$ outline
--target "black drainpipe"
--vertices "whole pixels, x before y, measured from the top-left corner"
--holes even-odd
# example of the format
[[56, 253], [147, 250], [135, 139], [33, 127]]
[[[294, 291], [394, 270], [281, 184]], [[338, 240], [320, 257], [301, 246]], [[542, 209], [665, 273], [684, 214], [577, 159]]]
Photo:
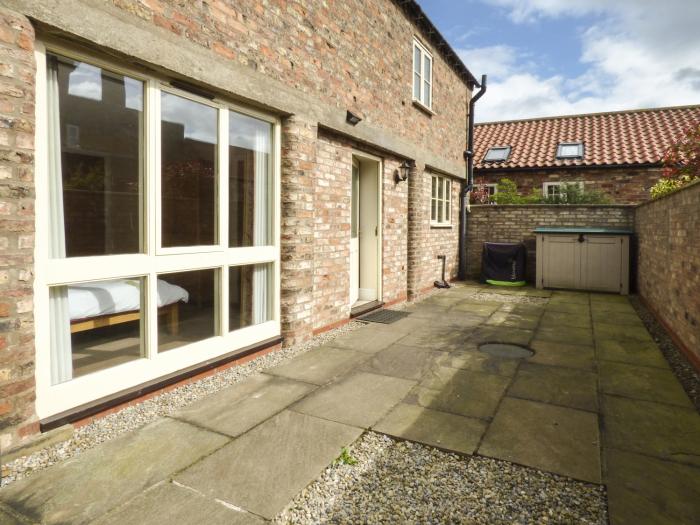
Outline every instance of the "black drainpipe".
[[467, 149], [464, 153], [465, 160], [467, 161], [466, 174], [466, 183], [462, 188], [460, 195], [460, 218], [458, 278], [465, 281], [467, 277], [467, 203], [468, 193], [473, 189], [473, 154], [474, 108], [477, 101], [483, 96], [486, 91], [487, 85], [487, 75], [483, 74], [481, 80], [480, 89], [477, 94], [472, 97], [469, 103], [468, 119], [467, 126]]

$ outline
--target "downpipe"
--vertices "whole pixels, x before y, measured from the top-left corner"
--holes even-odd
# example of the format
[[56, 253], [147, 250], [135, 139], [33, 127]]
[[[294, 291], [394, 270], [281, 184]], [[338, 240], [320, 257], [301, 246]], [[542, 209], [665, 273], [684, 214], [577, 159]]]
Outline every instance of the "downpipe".
[[473, 188], [473, 162], [474, 150], [473, 136], [474, 126], [474, 111], [476, 102], [485, 94], [487, 87], [487, 75], [483, 74], [481, 78], [480, 89], [471, 99], [469, 103], [468, 119], [467, 124], [467, 148], [464, 153], [464, 157], [466, 161], [466, 182], [460, 192], [460, 229], [459, 233], [458, 266], [458, 276], [459, 280], [467, 280], [467, 239], [468, 213], [470, 210], [469, 195]]

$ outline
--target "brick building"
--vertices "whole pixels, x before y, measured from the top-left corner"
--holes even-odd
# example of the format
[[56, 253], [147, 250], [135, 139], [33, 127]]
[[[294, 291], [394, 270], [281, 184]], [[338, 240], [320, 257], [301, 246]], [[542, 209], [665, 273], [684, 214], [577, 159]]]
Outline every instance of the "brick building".
[[639, 203], [649, 199], [649, 189], [662, 176], [662, 159], [669, 147], [691, 127], [700, 123], [700, 106], [687, 106], [553, 117], [477, 124], [474, 131], [475, 151], [475, 184], [489, 187], [490, 194], [497, 190], [496, 185], [503, 178], [514, 180], [521, 194], [530, 194], [533, 190], [542, 191], [544, 195], [557, 195], [562, 183], [576, 183], [589, 190], [596, 190], [608, 195], [613, 203]]
[[307, 1], [179, 2], [169, 1], [7, 0], [0, 9], [0, 311], [0, 447], [7, 450], [37, 432], [94, 413], [203, 369], [278, 345], [295, 343], [348, 320], [353, 307], [380, 302], [390, 305], [419, 295], [439, 277], [441, 253], [447, 256], [448, 278], [456, 274], [459, 192], [464, 179], [467, 111], [476, 81], [415, 2], [383, 0], [337, 2]]

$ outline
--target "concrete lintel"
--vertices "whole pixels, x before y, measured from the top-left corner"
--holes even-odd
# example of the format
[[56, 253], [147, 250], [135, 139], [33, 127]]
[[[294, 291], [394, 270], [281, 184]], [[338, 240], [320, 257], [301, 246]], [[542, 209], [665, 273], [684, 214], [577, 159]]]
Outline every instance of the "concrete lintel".
[[454, 176], [463, 178], [464, 167], [440, 157], [421, 146], [404, 140], [379, 127], [363, 122], [357, 128], [345, 123], [346, 110], [323, 103], [311, 95], [303, 93], [248, 67], [218, 56], [213, 52], [115, 7], [93, 0], [6, 0], [5, 6], [32, 19], [48, 30], [49, 35], [56, 30], [81, 42], [95, 45], [137, 60], [158, 70], [209, 86], [241, 101], [281, 115], [299, 114], [307, 116], [324, 127], [405, 158], [420, 159], [439, 170]]

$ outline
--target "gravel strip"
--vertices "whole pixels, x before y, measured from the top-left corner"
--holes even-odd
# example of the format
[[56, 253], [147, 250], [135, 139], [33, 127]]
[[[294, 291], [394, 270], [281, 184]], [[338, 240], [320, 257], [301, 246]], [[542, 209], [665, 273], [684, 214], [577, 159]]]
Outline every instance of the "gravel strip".
[[328, 467], [319, 478], [302, 491], [273, 522], [279, 524], [300, 524], [323, 523], [343, 524], [418, 523], [441, 523], [508, 524], [545, 523], [607, 524], [606, 496], [604, 488], [505, 462], [477, 456], [466, 458], [414, 443], [398, 441], [369, 431], [348, 449], [349, 456], [358, 461], [355, 465], [339, 464]]
[[472, 293], [462, 295], [463, 298], [472, 300], [488, 302], [512, 303], [521, 304], [541, 305], [542, 306], [546, 305], [550, 298], [544, 297], [518, 295], [514, 295], [476, 291]]
[[660, 349], [670, 366], [674, 374], [695, 406], [697, 411], [700, 412], [700, 375], [688, 361], [684, 355], [675, 344], [664, 328], [660, 325], [652, 314], [643, 304], [637, 296], [630, 296], [630, 301], [633, 306]]
[[365, 324], [357, 321], [352, 321], [343, 326], [316, 336], [310, 341], [261, 356], [244, 364], [230, 368], [192, 383], [180, 387], [96, 420], [75, 430], [71, 439], [64, 441], [2, 465], [1, 472], [0, 487], [5, 486], [30, 474], [77, 455], [99, 444], [114, 438], [126, 432], [134, 430], [162, 416], [167, 415], [204, 397], [240, 381], [262, 370], [276, 366], [286, 360], [306, 352]]

